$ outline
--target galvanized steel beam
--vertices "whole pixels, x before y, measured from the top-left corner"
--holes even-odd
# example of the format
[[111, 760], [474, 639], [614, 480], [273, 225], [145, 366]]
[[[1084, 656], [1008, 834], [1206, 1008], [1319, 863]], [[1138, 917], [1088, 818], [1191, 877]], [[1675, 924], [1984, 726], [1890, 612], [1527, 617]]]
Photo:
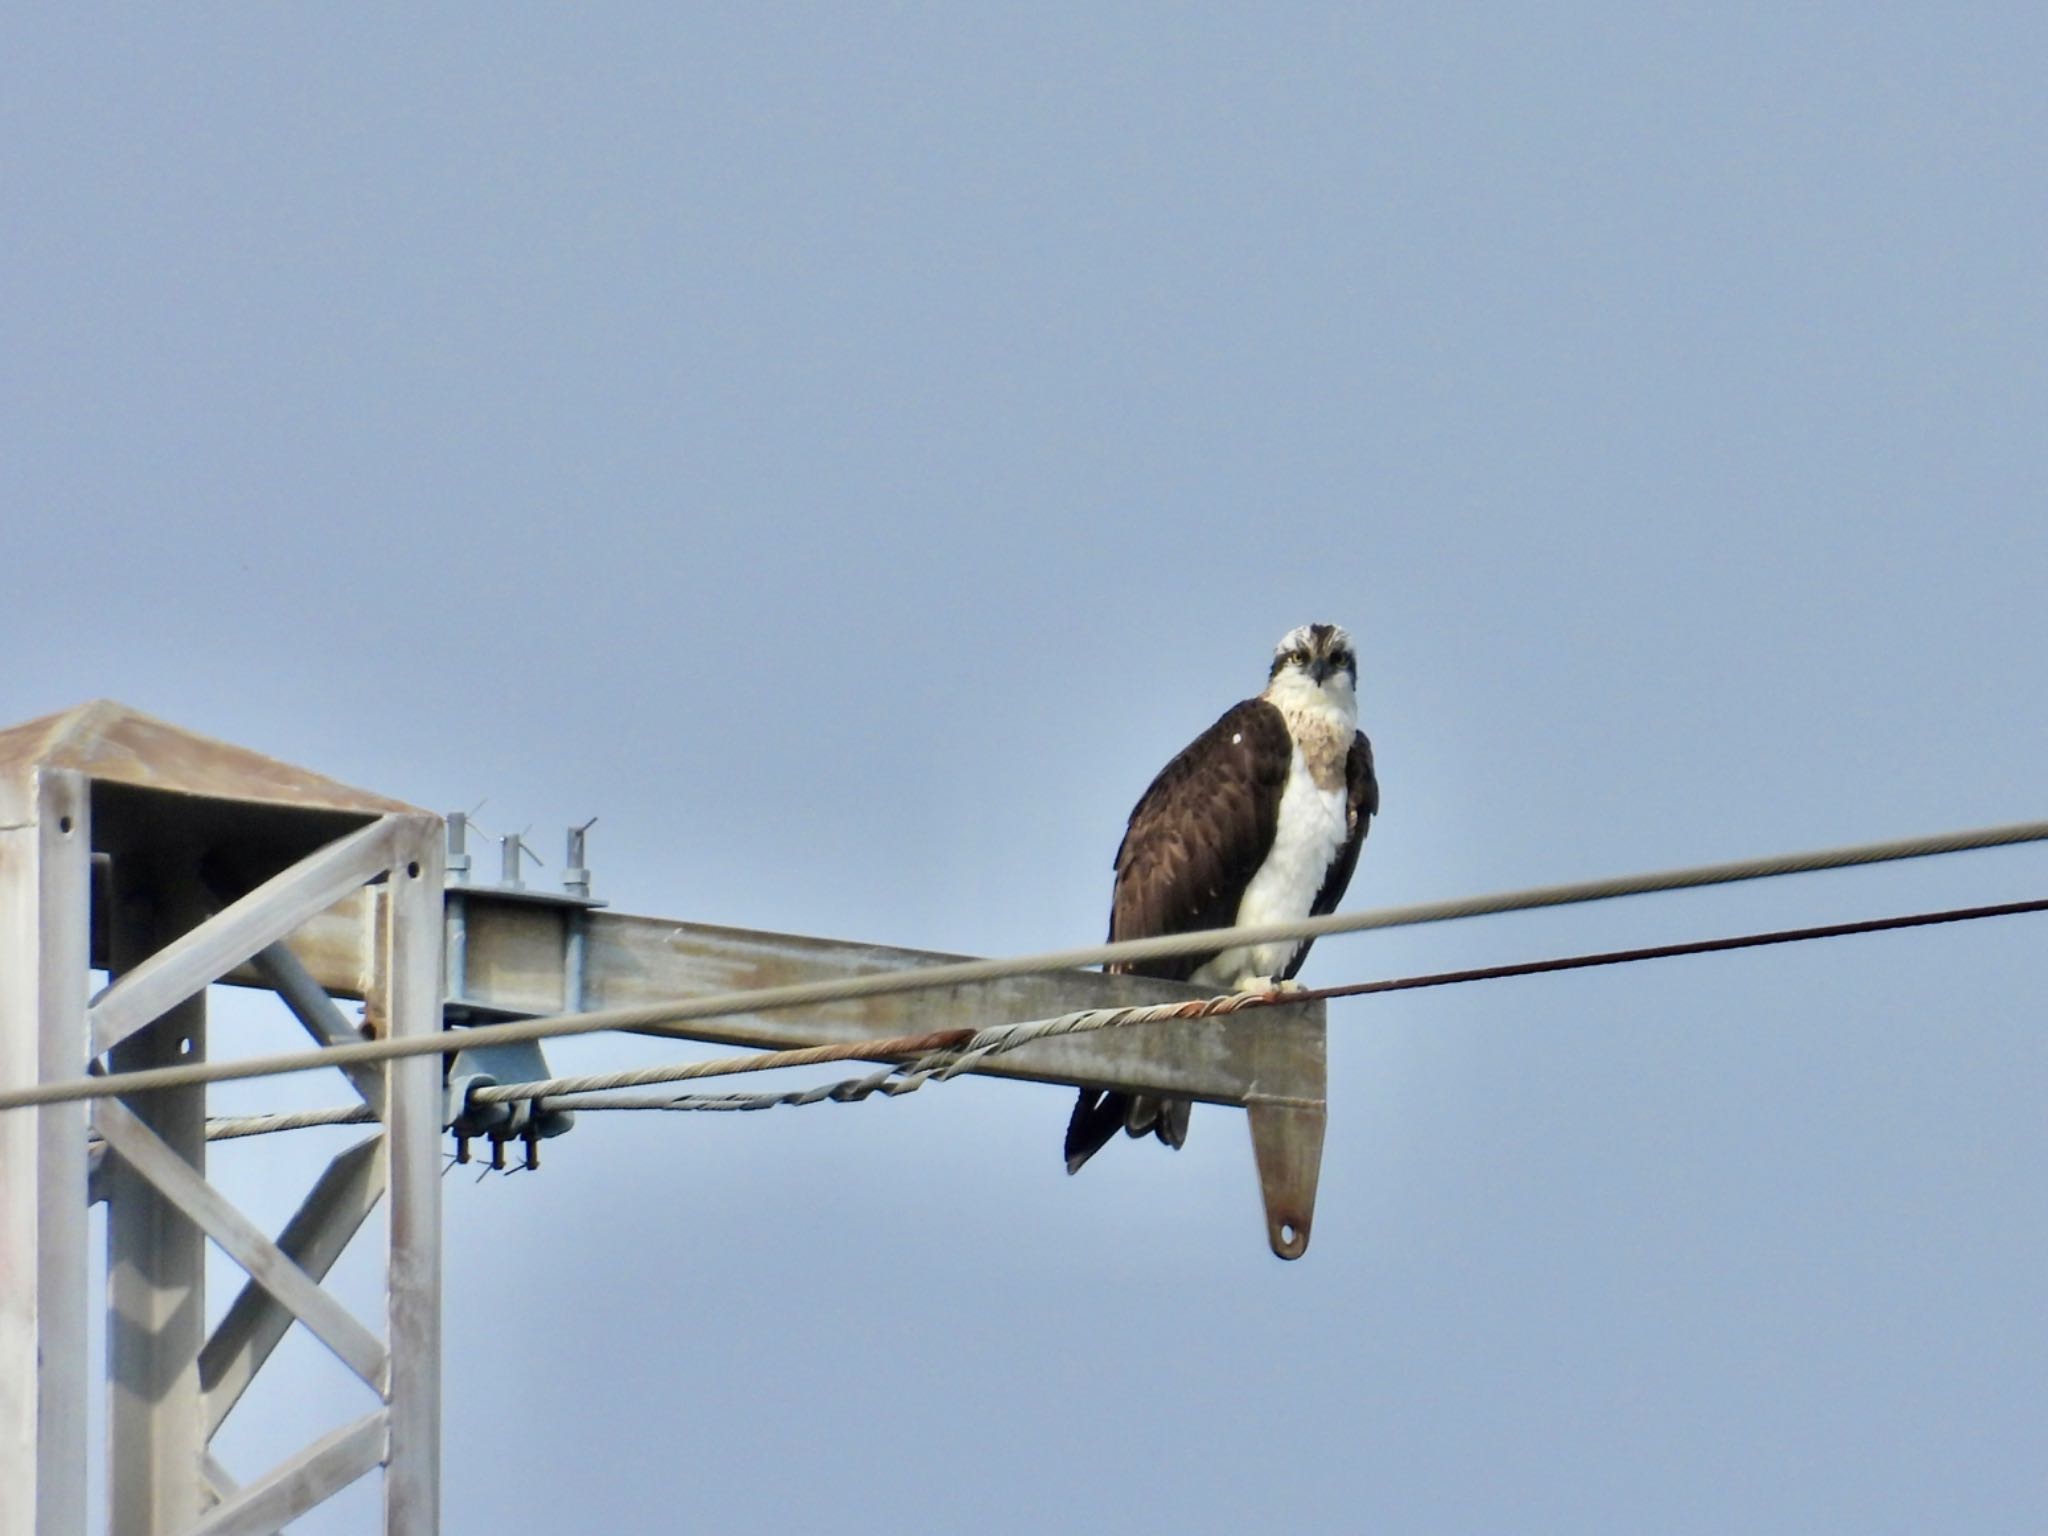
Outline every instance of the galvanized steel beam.
[[[573, 925], [581, 931], [583, 1008], [599, 1009], [943, 964], [963, 957], [881, 945], [741, 929], [595, 910], [472, 886], [464, 889], [463, 1003], [497, 1016], [545, 1015], [569, 1008], [567, 955]], [[1317, 1103], [1325, 1098], [1324, 1011], [1315, 1004], [1243, 1015], [1145, 1026], [1042, 1041], [990, 1061], [978, 1069], [991, 1075], [1161, 1093], [1238, 1106], [1259, 1102]], [[1079, 1010], [1183, 1001], [1208, 995], [1204, 990], [1153, 978], [1076, 970], [973, 985], [649, 1027], [640, 1033], [763, 1048], [834, 1044], [948, 1028], [977, 1028]], [[288, 946], [322, 988], [337, 996], [361, 996], [369, 967], [371, 926], [360, 896], [324, 912], [291, 937]], [[260, 985], [254, 972], [238, 970], [228, 981]]]
[[[500, 1017], [643, 1005], [722, 992], [908, 970], [956, 961], [951, 955], [614, 913], [528, 891], [469, 886], [451, 893], [451, 924], [459, 923], [460, 975], [450, 977], [465, 1016]], [[988, 1060], [975, 1069], [988, 1075], [1182, 1097], [1251, 1109], [1250, 1128], [1271, 1248], [1281, 1258], [1301, 1257], [1312, 1226], [1327, 1093], [1326, 1011], [1320, 1003], [1050, 1038]], [[946, 1028], [978, 1028], [1075, 1011], [1183, 1001], [1208, 995], [1204, 990], [1155, 978], [1076, 971], [643, 1028], [639, 1033], [770, 1049], [855, 1042]], [[292, 954], [322, 988], [342, 996], [367, 985], [376, 928], [359, 896], [320, 914], [286, 942]]]
[[[1051, 1037], [989, 1059], [975, 1069], [988, 1075], [1173, 1096], [1247, 1108], [1270, 1249], [1284, 1260], [1303, 1256], [1311, 1233], [1326, 1118], [1326, 1005], [1317, 1003]], [[582, 925], [587, 1008], [618, 1007], [715, 992], [777, 986], [946, 964], [959, 956], [613, 914], [499, 901], [474, 888], [467, 893], [468, 996], [513, 1011], [545, 1012], [562, 1004], [548, 957], [562, 953], [560, 921]], [[847, 1043], [940, 1028], [976, 1028], [1085, 1010], [1184, 1001], [1209, 995], [1208, 990], [1148, 977], [1069, 971], [928, 991], [650, 1027], [644, 1033], [769, 1048]]]
[[[133, 1109], [116, 1100], [97, 1101], [92, 1121], [110, 1148], [107, 1299], [108, 1464], [121, 1472], [109, 1480], [110, 1536], [176, 1536], [197, 1520], [209, 1497], [200, 1470], [206, 1442], [200, 1411], [197, 1355], [204, 1338], [205, 1239], [202, 1231], [165, 1181], [173, 1175], [205, 1190], [205, 1088], [196, 1087], [144, 1096]], [[206, 984], [152, 992], [145, 970], [154, 954], [173, 947], [201, 914], [200, 893], [191, 877], [128, 881], [115, 869], [110, 933], [117, 976], [145, 976], [144, 986], [126, 991], [128, 998], [151, 998], [152, 1012], [131, 1014], [109, 1057], [116, 1072], [205, 1059]]]
[[[0, 1116], [0, 1531], [84, 1536], [86, 1485], [87, 1192], [85, 1118], [80, 1104]], [[12, 1088], [74, 1076], [85, 1062], [91, 828], [88, 784], [75, 772], [23, 764], [0, 769], [0, 1083]]]
[[[442, 1339], [442, 1214], [441, 1205], [442, 1059], [433, 1054], [388, 1061], [384, 1089], [388, 1166], [387, 1333], [391, 1358], [387, 1395], [390, 1435], [384, 1482], [385, 1529], [389, 1536], [433, 1536], [439, 1529]], [[437, 1035], [442, 1032], [444, 851], [441, 819], [425, 815], [409, 817], [379, 902], [386, 911], [369, 1013], [395, 1038]]]

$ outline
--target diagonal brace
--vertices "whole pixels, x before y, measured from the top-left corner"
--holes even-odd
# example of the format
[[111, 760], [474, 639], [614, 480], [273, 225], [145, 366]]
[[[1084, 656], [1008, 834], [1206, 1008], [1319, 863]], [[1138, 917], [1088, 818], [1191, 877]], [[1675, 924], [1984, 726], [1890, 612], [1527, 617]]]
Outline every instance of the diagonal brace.
[[382, 1343], [119, 1100], [107, 1099], [97, 1103], [93, 1123], [112, 1149], [211, 1238], [381, 1396], [390, 1359]]
[[[326, 1047], [370, 1038], [346, 1017], [282, 939], [255, 953], [252, 963], [314, 1039]], [[381, 1118], [384, 1099], [382, 1070], [371, 1064], [345, 1063], [340, 1068], [365, 1104]]]
[[[382, 1197], [386, 1188], [386, 1160], [382, 1132], [337, 1154], [281, 1232], [276, 1246], [315, 1282], [322, 1281]], [[208, 1438], [215, 1434], [290, 1326], [293, 1314], [253, 1278], [244, 1287], [204, 1345], [198, 1359]]]

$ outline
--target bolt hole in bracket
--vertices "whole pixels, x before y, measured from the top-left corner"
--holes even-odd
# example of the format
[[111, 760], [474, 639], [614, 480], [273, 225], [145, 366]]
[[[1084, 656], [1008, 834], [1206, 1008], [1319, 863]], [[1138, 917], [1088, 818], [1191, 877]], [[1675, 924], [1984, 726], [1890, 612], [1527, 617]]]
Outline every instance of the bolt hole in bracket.
[[1246, 1106], [1272, 1253], [1284, 1260], [1298, 1259], [1306, 1253], [1312, 1226], [1326, 1124], [1326, 1108], [1323, 1103], [1253, 1098]]

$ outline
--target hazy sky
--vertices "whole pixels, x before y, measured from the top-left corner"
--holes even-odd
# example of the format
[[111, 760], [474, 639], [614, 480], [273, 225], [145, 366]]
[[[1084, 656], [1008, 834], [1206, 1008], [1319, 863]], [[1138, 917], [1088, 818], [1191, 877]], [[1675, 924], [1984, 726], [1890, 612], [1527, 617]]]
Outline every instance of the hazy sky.
[[[105, 696], [368, 788], [531, 834], [554, 871], [562, 824], [592, 816], [597, 892], [622, 910], [967, 953], [1019, 952], [1098, 938], [1121, 819], [1158, 765], [1261, 679], [1272, 640], [1308, 618], [1352, 628], [1385, 800], [1349, 902], [1369, 905], [2046, 815], [2048, 618], [2048, 14], [2036, 5], [216, 8], [16, 15], [0, 47], [1, 724]], [[1202, 1108], [1184, 1152], [1119, 1143], [1069, 1181], [1058, 1156], [1068, 1097], [1050, 1087], [960, 1082], [903, 1100], [735, 1117], [586, 1116], [537, 1175], [447, 1182], [446, 1529], [748, 1530], [2039, 1531], [2048, 1515], [2045, 920], [2041, 918], [1336, 1005], [1330, 1131], [1313, 1249], [1292, 1266], [1266, 1253], [1242, 1117]], [[2048, 893], [2048, 851], [2023, 851], [1322, 943], [1310, 983]], [[301, 1338], [219, 1448], [244, 1477], [362, 1405], [339, 1367]], [[342, 1135], [218, 1155], [222, 1179], [275, 1220]], [[219, 1050], [292, 1044], [289, 1021], [234, 998], [219, 1008]], [[222, 1092], [217, 1106], [340, 1102], [338, 1080]], [[300, 1528], [357, 1532], [374, 1518], [374, 1478]], [[638, 1040], [554, 1048], [555, 1066], [663, 1057]], [[376, 1264], [366, 1244], [343, 1284], [367, 1308]]]

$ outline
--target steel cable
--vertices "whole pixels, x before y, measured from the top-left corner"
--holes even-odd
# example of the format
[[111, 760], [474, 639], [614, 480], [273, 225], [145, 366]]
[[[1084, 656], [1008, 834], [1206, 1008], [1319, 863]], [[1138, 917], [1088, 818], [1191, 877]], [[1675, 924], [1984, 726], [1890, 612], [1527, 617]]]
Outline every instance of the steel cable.
[[94, 1076], [0, 1092], [0, 1110], [434, 1054], [447, 1055], [470, 1047], [630, 1029], [947, 987], [1118, 962], [1135, 962], [1258, 944], [1432, 923], [2048, 840], [2048, 823], [2039, 821], [1640, 874], [1557, 884], [1458, 899], [1380, 908], [1285, 923], [1257, 924], [1101, 944], [1012, 958], [982, 959], [471, 1027], [440, 1034], [351, 1042], [320, 1049], [223, 1062], [205, 1062]]

